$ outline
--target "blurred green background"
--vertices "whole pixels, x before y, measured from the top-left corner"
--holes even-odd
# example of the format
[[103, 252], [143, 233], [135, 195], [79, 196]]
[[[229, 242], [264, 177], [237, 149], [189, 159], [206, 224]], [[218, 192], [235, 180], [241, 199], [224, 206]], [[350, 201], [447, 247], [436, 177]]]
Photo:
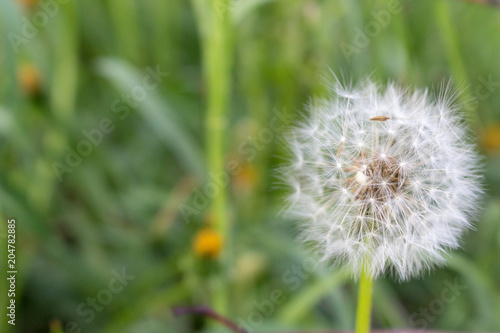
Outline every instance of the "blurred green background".
[[476, 230], [463, 237], [464, 249], [452, 252], [447, 266], [410, 282], [400, 283], [387, 278], [376, 281], [373, 310], [373, 327], [485, 331], [500, 331], [500, 9], [458, 0], [231, 0], [0, 0], [0, 167], [0, 211], [2, 220], [17, 219], [17, 326], [7, 325], [6, 222], [0, 231], [1, 293], [1, 332], [221, 332], [225, 329], [200, 315], [172, 316], [173, 306], [207, 305], [253, 331], [281, 331], [297, 329], [353, 329], [357, 285], [345, 274], [316, 265], [312, 252], [296, 240], [296, 225], [280, 216], [283, 199], [272, 173], [284, 153], [279, 140], [282, 129], [298, 115], [311, 96], [326, 96], [325, 78], [331, 77], [330, 70], [355, 82], [369, 75], [383, 83], [390, 79], [416, 87], [437, 87], [445, 79], [452, 78], [468, 103], [466, 110], [484, 159], [486, 193]]

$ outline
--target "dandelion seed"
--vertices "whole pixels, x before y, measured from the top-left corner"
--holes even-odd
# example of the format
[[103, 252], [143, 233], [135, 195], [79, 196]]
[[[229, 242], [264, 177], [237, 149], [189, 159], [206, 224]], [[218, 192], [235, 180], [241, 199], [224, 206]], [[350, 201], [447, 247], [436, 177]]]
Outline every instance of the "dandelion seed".
[[384, 116], [376, 116], [371, 118], [368, 120], [375, 121], [386, 121], [392, 118]]

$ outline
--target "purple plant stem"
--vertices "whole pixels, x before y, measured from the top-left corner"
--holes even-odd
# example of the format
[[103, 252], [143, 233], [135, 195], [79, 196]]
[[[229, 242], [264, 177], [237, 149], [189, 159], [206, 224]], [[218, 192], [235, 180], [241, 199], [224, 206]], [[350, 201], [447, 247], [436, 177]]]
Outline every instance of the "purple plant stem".
[[177, 316], [189, 314], [199, 314], [210, 317], [224, 325], [236, 333], [248, 333], [250, 332], [230, 320], [217, 313], [213, 310], [207, 306], [195, 306], [191, 307], [177, 307], [173, 309], [173, 313]]

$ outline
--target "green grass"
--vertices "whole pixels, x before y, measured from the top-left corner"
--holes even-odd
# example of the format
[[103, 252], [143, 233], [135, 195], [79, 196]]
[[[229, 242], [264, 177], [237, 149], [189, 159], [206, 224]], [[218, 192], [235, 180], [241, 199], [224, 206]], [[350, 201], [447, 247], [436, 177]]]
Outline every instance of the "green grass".
[[[486, 195], [476, 230], [463, 237], [464, 249], [451, 253], [448, 266], [402, 285], [389, 279], [376, 281], [372, 325], [382, 328], [409, 327], [421, 317], [420, 312], [440, 297], [446, 282], [458, 281], [467, 287], [426, 324], [435, 330], [500, 331], [500, 260], [500, 143], [500, 135], [490, 128], [500, 123], [499, 9], [453, 0], [402, 1], [400, 10], [363, 46], [353, 44], [377, 12], [388, 10], [390, 1], [347, 0], [335, 1], [305, 0], [238, 0], [228, 7], [228, 1], [76, 0], [60, 6], [58, 13], [15, 53], [9, 40], [9, 32], [21, 33], [24, 20], [44, 9], [23, 10], [15, 1], [0, 1], [0, 168], [0, 211], [2, 219], [17, 218], [18, 299], [18, 326], [7, 325], [2, 311], [1, 332], [49, 332], [49, 322], [56, 333], [58, 319], [69, 333], [67, 323], [74, 321], [83, 332], [218, 332], [222, 329], [197, 316], [174, 318], [169, 310], [175, 305], [212, 305], [235, 320], [249, 321], [278, 289], [284, 301], [275, 304], [255, 330], [316, 329], [354, 329], [357, 285], [341, 272], [320, 268], [299, 276], [289, 270], [302, 265], [312, 253], [295, 239], [296, 226], [279, 215], [282, 204], [281, 192], [274, 184], [273, 171], [284, 153], [276, 137], [264, 145], [258, 138], [274, 119], [274, 109], [296, 118], [310, 97], [327, 95], [324, 80], [331, 72], [356, 81], [368, 75], [382, 81], [392, 80], [419, 87], [436, 86], [452, 77], [456, 86], [464, 89], [464, 99], [477, 98], [467, 112], [484, 157]], [[106, 117], [115, 127], [72, 171], [64, 174], [61, 183], [53, 170], [53, 162], [64, 163], [69, 151], [86, 139], [82, 131], [95, 130]], [[223, 169], [230, 160], [242, 167], [212, 201], [185, 219], [180, 206], [194, 204], [208, 174]], [[108, 287], [113, 272], [124, 267], [136, 278], [88, 321], [76, 312], [79, 305]], [[197, 258], [191, 245], [198, 229], [211, 222], [226, 236], [223, 261]], [[140, 103], [126, 102], [134, 87], [142, 86], [149, 66], [169, 73]], [[40, 92], [35, 96], [25, 93], [17, 77], [20, 66], [30, 62], [41, 72]], [[5, 226], [0, 232], [0, 304], [5, 305]], [[354, 45], [357, 51], [347, 60], [341, 46]], [[491, 77], [492, 87], [483, 86]]]

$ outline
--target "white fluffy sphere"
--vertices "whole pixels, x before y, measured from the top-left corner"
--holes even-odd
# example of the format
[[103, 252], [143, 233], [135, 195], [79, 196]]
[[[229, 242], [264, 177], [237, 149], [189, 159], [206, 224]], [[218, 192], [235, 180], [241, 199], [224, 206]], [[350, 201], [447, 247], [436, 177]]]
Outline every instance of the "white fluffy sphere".
[[460, 237], [477, 211], [477, 199], [481, 193], [478, 159], [473, 146], [468, 142], [468, 132], [455, 102], [456, 95], [446, 89], [433, 100], [426, 91], [412, 91], [390, 84], [384, 89], [369, 81], [349, 89], [337, 84], [332, 88], [333, 98], [310, 103], [307, 117], [290, 132], [287, 142], [294, 159], [279, 171], [291, 189], [287, 209], [290, 214], [303, 221], [304, 239], [314, 243], [326, 261], [350, 268], [357, 277], [363, 267], [373, 279], [391, 269], [402, 281], [444, 262], [445, 249], [458, 247]]

